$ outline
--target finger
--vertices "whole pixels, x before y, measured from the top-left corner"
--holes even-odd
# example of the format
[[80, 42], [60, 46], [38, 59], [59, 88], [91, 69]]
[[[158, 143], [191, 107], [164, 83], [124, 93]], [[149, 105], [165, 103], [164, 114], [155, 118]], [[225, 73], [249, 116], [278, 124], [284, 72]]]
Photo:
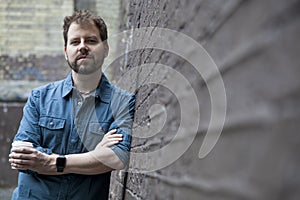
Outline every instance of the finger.
[[118, 143], [123, 140], [121, 139], [123, 138], [117, 137], [113, 138], [107, 138], [101, 142], [102, 144], [102, 146], [104, 146], [108, 147]]
[[9, 154], [9, 158], [16, 159], [31, 160], [32, 159], [32, 155], [31, 157], [32, 154], [27, 154], [19, 153], [11, 152], [13, 153]]
[[102, 140], [104, 143], [106, 139], [107, 140], [113, 138], [122, 138], [122, 135], [118, 134], [117, 135], [115, 134], [111, 135], [107, 134], [105, 134]]
[[30, 160], [16, 159], [9, 159], [9, 161], [11, 164], [27, 167], [28, 168], [32, 162]]
[[124, 136], [121, 134], [115, 134], [111, 135], [107, 135], [106, 137], [107, 139], [116, 138], [121, 138]]
[[124, 136], [121, 134], [115, 134], [109, 135], [111, 134], [106, 134], [105, 133], [104, 138], [120, 138]]
[[121, 141], [115, 140], [111, 141], [108, 141], [105, 145], [106, 147], [110, 147], [119, 143]]
[[115, 133], [116, 133], [117, 129], [114, 129], [110, 130], [110, 131], [105, 134], [107, 135], [111, 135]]
[[107, 140], [108, 143], [113, 142], [117, 142], [117, 143], [123, 140], [121, 139], [123, 138], [111, 138]]
[[21, 165], [16, 163], [11, 163], [11, 167], [21, 170], [26, 170], [30, 167], [26, 165]]
[[122, 137], [111, 137], [113, 138], [108, 138], [108, 141], [112, 141], [116, 140], [117, 141], [121, 141], [122, 139]]
[[34, 148], [30, 147], [14, 147], [10, 150], [13, 152], [17, 153], [21, 153], [30, 154], [35, 152], [36, 150]]
[[109, 135], [111, 136], [106, 136], [108, 137], [104, 138], [104, 141], [115, 140], [122, 140], [122, 135], [114, 136], [116, 135]]

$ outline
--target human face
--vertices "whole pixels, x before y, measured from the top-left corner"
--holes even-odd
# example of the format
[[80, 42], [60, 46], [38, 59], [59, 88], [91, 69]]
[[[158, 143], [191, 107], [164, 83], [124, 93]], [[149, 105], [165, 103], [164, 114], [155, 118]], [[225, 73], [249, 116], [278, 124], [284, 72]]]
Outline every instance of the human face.
[[68, 63], [74, 72], [80, 74], [88, 75], [101, 70], [104, 59], [108, 54], [108, 50], [109, 50], [107, 42], [102, 42], [99, 31], [93, 23], [81, 24], [74, 22], [69, 27], [67, 44], [64, 50], [66, 59]]

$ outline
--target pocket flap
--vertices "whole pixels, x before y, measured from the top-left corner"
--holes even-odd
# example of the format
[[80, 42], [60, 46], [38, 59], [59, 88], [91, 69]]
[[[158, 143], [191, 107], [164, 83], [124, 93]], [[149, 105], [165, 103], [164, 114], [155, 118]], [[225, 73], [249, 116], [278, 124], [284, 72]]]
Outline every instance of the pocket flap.
[[89, 132], [100, 135], [103, 134], [105, 134], [107, 131], [107, 123], [89, 123]]
[[60, 129], [64, 128], [65, 123], [65, 119], [61, 119], [50, 117], [41, 117], [39, 120], [39, 126], [45, 127], [45, 128], [54, 130], [56, 129]]

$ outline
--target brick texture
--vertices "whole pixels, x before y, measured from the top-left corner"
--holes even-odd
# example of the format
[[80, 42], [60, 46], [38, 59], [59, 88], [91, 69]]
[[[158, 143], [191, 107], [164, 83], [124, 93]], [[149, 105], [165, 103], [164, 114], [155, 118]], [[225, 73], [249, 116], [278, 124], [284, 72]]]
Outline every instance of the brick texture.
[[10, 164], [8, 162], [8, 156], [13, 138], [14, 134], [11, 134], [17, 132], [19, 122], [20, 122], [22, 115], [22, 108], [24, 105], [24, 103], [0, 103], [0, 125], [1, 129], [0, 140], [0, 149], [1, 155], [0, 153], [1, 171], [0, 175], [1, 177], [0, 182], [0, 186], [2, 187], [13, 186], [17, 184], [17, 170], [13, 170], [10, 168]]
[[32, 54], [37, 55], [61, 54], [63, 49], [62, 50], [63, 43], [61, 35], [62, 20], [65, 15], [73, 11], [73, 1], [68, 0], [66, 1], [55, 0], [43, 2], [43, 3], [37, 0], [27, 0], [23, 1], [5, 0], [0, 2], [0, 26], [1, 28], [0, 33], [1, 37], [0, 48], [0, 54], [19, 55], [19, 54], [26, 55]]
[[[25, 101], [26, 97], [19, 92], [16, 88], [11, 88], [10, 85], [16, 85], [15, 82], [22, 81], [30, 90], [38, 84], [32, 84], [32, 81], [37, 81], [41, 84], [52, 81], [64, 78], [69, 72], [69, 67], [66, 63], [63, 53], [63, 43], [62, 28], [64, 16], [69, 15], [73, 12], [74, 8], [79, 9], [89, 9], [103, 17], [107, 24], [108, 28], [109, 36], [119, 31], [119, 12], [120, 2], [117, 0], [107, 2], [102, 0], [92, 1], [63, 1], [53, 0], [42, 3], [36, 0], [18, 1], [5, 0], [0, 2], [0, 80], [1, 84], [6, 85], [9, 91], [4, 90], [4, 94], [0, 94], [0, 101], [20, 100]], [[114, 54], [114, 50], [116, 45], [116, 41], [109, 41], [111, 48], [110, 54]], [[16, 95], [5, 95], [13, 90]], [[106, 60], [105, 65], [109, 64], [112, 60]], [[109, 73], [108, 69], [105, 73]]]
[[[1, 84], [7, 86], [1, 88], [4, 90], [0, 95], [0, 101], [25, 101], [27, 96], [17, 89], [19, 88], [9, 87], [19, 81], [24, 81], [21, 83], [30, 89], [46, 82], [57, 80], [62, 78], [68, 73], [69, 69], [65, 61], [63, 54], [63, 44], [62, 29], [63, 17], [67, 14], [73, 13], [73, 1], [59, 1], [55, 0], [44, 2], [34, 0], [18, 1], [5, 0], [0, 2], [0, 78]], [[32, 84], [32, 81], [37, 81], [41, 84]]]
[[[221, 136], [212, 151], [202, 159], [197, 156], [210, 121], [212, 105], [207, 85], [189, 62], [174, 54], [157, 49], [139, 49], [126, 55], [117, 61], [123, 66], [115, 67], [113, 76], [116, 82], [122, 78], [121, 86], [131, 89], [137, 93], [135, 122], [132, 145], [132, 152], [145, 153], [139, 160], [131, 158], [128, 170], [114, 172], [111, 185], [111, 199], [154, 199], [196, 199], [227, 200], [251, 199], [255, 200], [276, 199], [299, 199], [300, 177], [298, 171], [300, 165], [299, 152], [299, 90], [300, 86], [299, 73], [299, 53], [298, 37], [300, 32], [299, 1], [293, 0], [284, 1], [276, 0], [257, 1], [235, 0], [226, 1], [216, 0], [189, 1], [185, 0], [152, 0], [146, 1], [128, 0], [122, 2], [121, 11], [122, 29], [128, 29], [145, 27], [168, 28], [187, 35], [203, 46], [215, 62], [222, 76], [225, 85], [227, 100], [227, 111], [225, 124]], [[138, 83], [158, 77], [162, 82], [167, 80], [170, 75], [162, 70], [158, 63], [166, 65], [178, 71], [188, 79], [199, 101], [201, 118], [195, 139], [182, 156], [169, 165], [151, 172], [145, 172], [141, 167], [155, 163], [158, 165], [165, 156], [163, 152], [159, 157], [152, 158], [147, 155], [170, 144], [182, 122], [180, 118], [183, 111], [178, 102], [191, 99], [188, 90], [170, 90], [161, 84], [151, 84], [135, 87]], [[147, 128], [160, 121], [166, 121], [162, 129], [154, 135], [143, 138], [139, 137]], [[185, 131], [185, 137], [179, 139], [175, 147], [193, 134], [187, 123], [182, 127]], [[145, 70], [141, 67], [126, 78], [126, 72], [147, 63], [156, 63]], [[197, 118], [197, 112], [191, 112], [185, 115], [191, 122]], [[134, 45], [137, 39], [133, 34], [130, 43]], [[209, 81], [213, 85], [217, 80], [213, 75]], [[190, 51], [189, 47], [182, 46], [183, 50]], [[174, 86], [180, 88], [181, 83], [177, 82]], [[153, 105], [157, 105], [156, 110], [153, 115]]]

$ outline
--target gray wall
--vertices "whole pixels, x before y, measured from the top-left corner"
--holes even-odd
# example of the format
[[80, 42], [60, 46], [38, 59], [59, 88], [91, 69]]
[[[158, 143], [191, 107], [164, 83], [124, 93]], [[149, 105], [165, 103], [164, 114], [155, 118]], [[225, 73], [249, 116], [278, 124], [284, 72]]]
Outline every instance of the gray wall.
[[[132, 152], [143, 154], [138, 160], [132, 155], [128, 171], [113, 172], [111, 199], [213, 199], [232, 200], [249, 199], [253, 200], [280, 199], [300, 199], [299, 149], [300, 139], [299, 133], [300, 123], [300, 78], [299, 58], [300, 46], [298, 40], [300, 33], [300, 2], [295, 0], [267, 0], [263, 1], [231, 0], [204, 0], [200, 1], [182, 0], [152, 0], [146, 1], [128, 0], [122, 2], [123, 30], [150, 26], [168, 28], [186, 34], [204, 47], [215, 62], [221, 73], [225, 85], [227, 100], [227, 111], [225, 124], [221, 135], [216, 145], [206, 157], [199, 159], [198, 154], [210, 120], [212, 106], [207, 86], [201, 77], [189, 62], [174, 54], [156, 49], [140, 49], [125, 55], [119, 62], [123, 66], [114, 68], [115, 81], [123, 79], [119, 85], [137, 92], [136, 112], [132, 146]], [[159, 165], [166, 156], [163, 151], [157, 158], [150, 158], [146, 155], [171, 143], [181, 125], [181, 112], [192, 122], [197, 119], [197, 112], [188, 113], [180, 107], [179, 101], [190, 101], [189, 91], [183, 90], [172, 91], [161, 84], [138, 84], [144, 80], [158, 77], [162, 82], [167, 80], [169, 74], [161, 69], [159, 65], [148, 66], [149, 71], [140, 68], [127, 78], [122, 79], [129, 70], [146, 63], [162, 63], [171, 67], [186, 77], [197, 96], [200, 107], [200, 126], [192, 143], [182, 156], [169, 165], [151, 172], [141, 170], [148, 164]], [[153, 136], [144, 138], [138, 137], [152, 124], [163, 120], [167, 112], [166, 122], [160, 132]], [[179, 139], [174, 147], [194, 135], [187, 122], [183, 127], [186, 136]], [[153, 104], [160, 104], [157, 114], [149, 113]], [[128, 46], [136, 44], [137, 37], [133, 34]], [[216, 76], [211, 76], [209, 84], [217, 83]], [[189, 47], [183, 45], [182, 50], [191, 51]], [[150, 32], [153, 39], [158, 36]], [[180, 88], [180, 83], [173, 83]]]
[[[22, 107], [25, 105], [22, 103], [1, 103], [0, 101], [0, 127], [1, 131], [0, 138], [0, 149], [1, 174], [0, 185], [1, 187], [5, 187], [9, 186], [16, 185], [17, 181], [17, 170], [12, 170], [8, 161], [8, 156], [13, 138], [13, 136], [15, 134], [11, 134], [17, 132], [18, 125], [21, 119], [22, 115]], [[0, 197], [2, 197], [1, 194], [4, 191], [0, 191]]]

